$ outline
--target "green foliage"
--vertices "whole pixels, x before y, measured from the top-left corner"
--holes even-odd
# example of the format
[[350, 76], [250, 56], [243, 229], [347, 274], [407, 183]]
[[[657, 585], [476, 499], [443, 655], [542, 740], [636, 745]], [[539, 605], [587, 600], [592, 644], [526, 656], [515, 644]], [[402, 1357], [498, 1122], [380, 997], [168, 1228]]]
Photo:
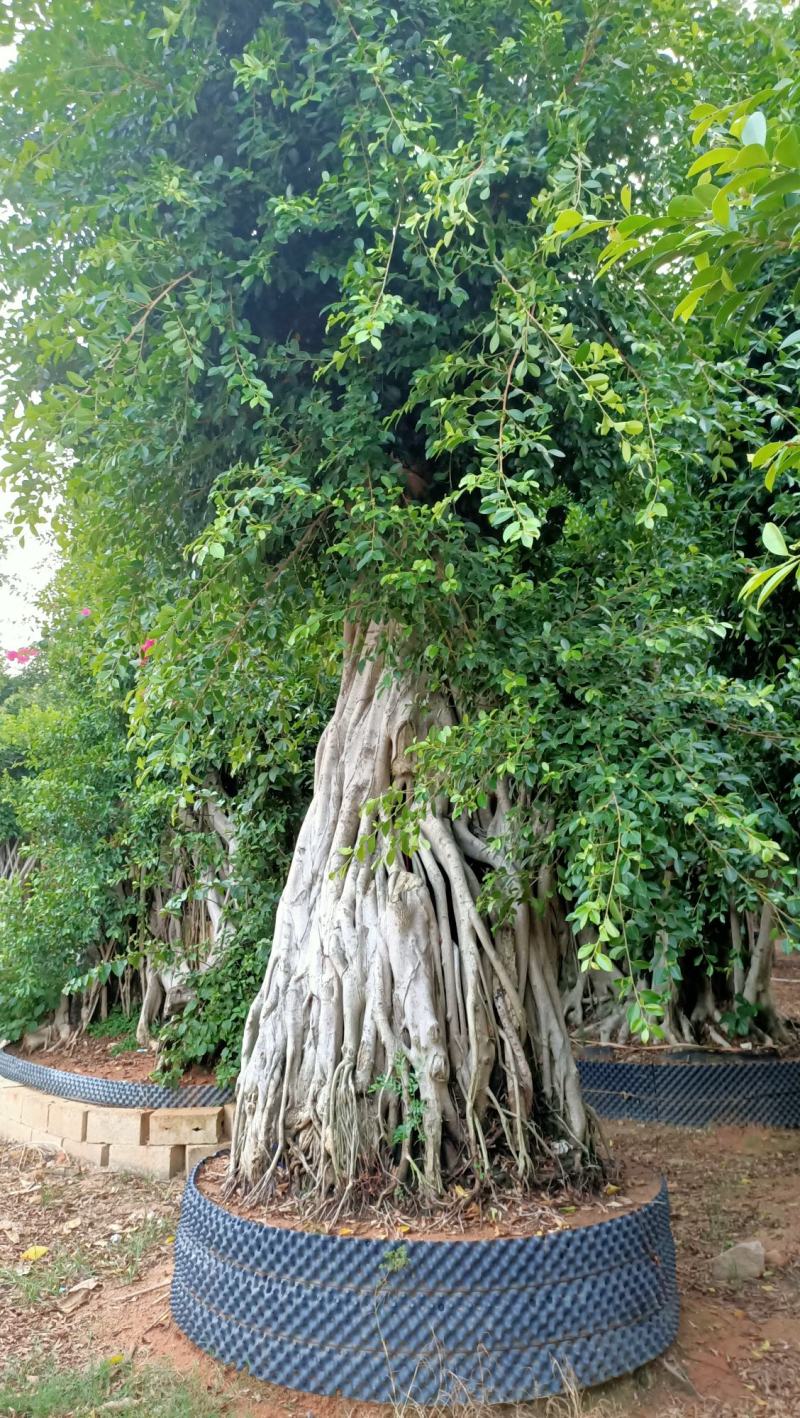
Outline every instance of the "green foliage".
[[741, 996], [736, 996], [733, 1009], [722, 1014], [721, 1020], [730, 1037], [743, 1037], [748, 1035], [757, 1011], [756, 1007], [750, 1004]]
[[125, 787], [130, 782], [122, 715], [104, 704], [73, 643], [61, 660], [54, 646], [51, 673], [28, 671], [16, 692], [7, 696], [0, 712], [0, 753], [13, 762], [0, 781], [0, 796], [11, 815], [25, 851], [36, 858], [36, 867], [22, 884], [17, 877], [0, 882], [0, 1033], [14, 1040], [56, 1004], [66, 978], [91, 958], [100, 941], [123, 942], [127, 932], [126, 907], [118, 889], [124, 874]]
[[409, 1263], [408, 1247], [404, 1242], [387, 1249], [381, 1261], [381, 1269], [384, 1273], [382, 1279], [387, 1279], [389, 1275], [402, 1272]]
[[260, 986], [266, 964], [268, 935], [256, 947], [237, 940], [236, 947], [228, 950], [213, 970], [191, 975], [192, 997], [181, 1015], [167, 1022], [161, 1029], [158, 1076], [162, 1082], [174, 1083], [191, 1064], [215, 1059], [217, 1081], [221, 1087], [234, 1083], [239, 1071], [242, 1033], [249, 1006]]
[[[797, 932], [797, 687], [795, 627], [777, 615], [765, 644], [757, 605], [737, 601], [764, 522], [784, 527], [794, 486], [792, 462], [781, 461], [781, 485], [755, 486], [748, 457], [794, 438], [797, 370], [793, 150], [796, 42], [792, 16], [776, 2], [570, 4], [417, 0], [399, 10], [367, 0], [301, 5], [191, 0], [174, 9], [104, 0], [75, 22], [74, 0], [48, 0], [41, 13], [13, 0], [19, 57], [0, 79], [0, 156], [7, 215], [0, 227], [1, 362], [7, 465], [19, 527], [35, 523], [55, 497], [63, 561], [50, 612], [65, 645], [86, 630], [92, 703], [128, 720], [130, 753], [124, 760], [125, 870], [157, 874], [163, 823], [218, 773], [235, 808], [240, 847], [235, 953], [197, 984], [197, 1003], [168, 1031], [170, 1068], [222, 1046], [228, 1074], [248, 992], [261, 967], [287, 854], [308, 791], [314, 746], [334, 698], [343, 622], [372, 619], [386, 627], [386, 657], [455, 705], [458, 723], [418, 747], [416, 804], [385, 804], [388, 850], [405, 850], [426, 795], [443, 790], [458, 805], [479, 805], [502, 777], [510, 782], [519, 883], [490, 874], [481, 889], [499, 913], [546, 872], [567, 903], [586, 967], [622, 970], [635, 1031], [649, 1036], [670, 978], [728, 967], [727, 909], [774, 899], [782, 934]], [[63, 959], [84, 960], [89, 941], [121, 930], [107, 900], [116, 865], [116, 769], [87, 817], [95, 759], [80, 747], [60, 817], [103, 824], [73, 857], [54, 832], [56, 885], [42, 904], [12, 903], [13, 943], [51, 950], [64, 903]], [[700, 192], [682, 198], [697, 103], [702, 104]], [[55, 819], [52, 795], [34, 790], [24, 832]], [[657, 957], [659, 990], [636, 983]], [[102, 750], [117, 765], [120, 739]]]
[[[755, 92], [723, 105], [701, 101], [690, 111], [692, 145], [710, 144], [688, 167], [687, 179], [697, 178], [691, 193], [676, 193], [661, 212], [651, 216], [631, 212], [631, 186], [623, 189], [624, 218], [609, 223], [609, 241], [597, 260], [603, 275], [619, 262], [639, 268], [658, 296], [668, 282], [679, 296], [671, 321], [703, 316], [706, 330], [717, 349], [746, 349], [745, 364], [759, 364], [758, 379], [773, 392], [769, 439], [747, 455], [753, 469], [763, 472], [765, 488], [771, 493], [781, 478], [795, 490], [800, 463], [799, 406], [787, 405], [800, 337], [796, 316], [800, 295], [800, 274], [795, 257], [800, 241], [800, 85], [796, 77], [796, 53], [780, 28], [771, 37], [772, 77]], [[743, 600], [754, 598], [758, 609], [793, 574], [800, 580], [800, 540], [788, 547], [782, 529], [769, 521], [761, 534], [766, 549], [782, 560], [750, 575], [740, 593]], [[768, 328], [765, 342], [755, 338], [759, 324]], [[773, 434], [788, 426], [792, 433], [776, 438]], [[763, 417], [768, 409], [760, 402], [757, 411]]]
[[114, 1040], [109, 1050], [111, 1055], [134, 1051], [138, 1048], [135, 1031], [136, 1021], [132, 1016], [128, 1016], [118, 1007], [110, 1011], [105, 1019], [98, 1018], [89, 1023], [85, 1032], [90, 1038]]
[[[215, 1060], [217, 1079], [221, 1087], [234, 1082], [239, 1070], [242, 1032], [249, 1006], [262, 981], [278, 900], [285, 878], [297, 830], [306, 780], [291, 784], [301, 762], [306, 772], [320, 726], [314, 712], [291, 726], [292, 739], [305, 745], [299, 759], [291, 752], [289, 736], [257, 747], [244, 787], [237, 800], [236, 815], [238, 838], [234, 887], [228, 917], [234, 936], [211, 971], [194, 971], [189, 978], [193, 994], [182, 1014], [164, 1025], [159, 1036], [159, 1074], [169, 1082], [194, 1062]], [[314, 739], [306, 737], [309, 722]]]
[[391, 1072], [385, 1075], [379, 1075], [369, 1089], [370, 1093], [388, 1093], [407, 1100], [403, 1113], [403, 1120], [395, 1129], [391, 1140], [393, 1145], [425, 1142], [425, 1117], [423, 1101], [420, 1097], [418, 1080], [404, 1057], [400, 1055], [394, 1060]]

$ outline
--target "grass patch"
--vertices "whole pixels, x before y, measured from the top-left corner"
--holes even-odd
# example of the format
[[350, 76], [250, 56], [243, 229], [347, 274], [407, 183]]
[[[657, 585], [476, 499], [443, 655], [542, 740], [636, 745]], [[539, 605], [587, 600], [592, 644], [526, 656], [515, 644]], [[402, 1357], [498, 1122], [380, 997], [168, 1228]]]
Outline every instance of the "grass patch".
[[[167, 1218], [156, 1216], [146, 1218], [136, 1229], [122, 1235], [118, 1243], [103, 1250], [102, 1254], [82, 1251], [56, 1251], [31, 1264], [26, 1274], [11, 1266], [0, 1266], [0, 1287], [6, 1287], [15, 1294], [20, 1304], [33, 1306], [57, 1296], [88, 1275], [111, 1276], [130, 1283], [138, 1279], [150, 1252], [175, 1230], [175, 1223]], [[0, 1418], [5, 1414], [0, 1407]]]
[[39, 1204], [43, 1209], [47, 1209], [60, 1206], [64, 1200], [65, 1190], [65, 1186], [63, 1182], [54, 1184], [46, 1180], [42, 1182], [39, 1194]]
[[150, 1251], [174, 1231], [175, 1223], [161, 1217], [149, 1217], [136, 1229], [124, 1235], [118, 1244], [109, 1250], [108, 1254], [112, 1257], [114, 1273], [129, 1282], [136, 1280], [141, 1272], [143, 1261]]
[[217, 1400], [207, 1394], [198, 1382], [182, 1377], [169, 1368], [149, 1365], [135, 1371], [128, 1362], [120, 1363], [107, 1360], [87, 1370], [44, 1373], [31, 1384], [28, 1374], [23, 1372], [0, 1381], [0, 1413], [6, 1418], [98, 1418], [106, 1404], [108, 1414], [118, 1411], [128, 1418], [221, 1418], [223, 1411]]
[[[89, 1259], [79, 1251], [69, 1254], [57, 1254], [32, 1264], [28, 1273], [22, 1274], [12, 1267], [0, 1267], [0, 1287], [7, 1287], [15, 1293], [20, 1302], [28, 1306], [34, 1306], [57, 1295], [78, 1281], [93, 1273], [93, 1268]], [[6, 1412], [0, 1404], [0, 1414]]]

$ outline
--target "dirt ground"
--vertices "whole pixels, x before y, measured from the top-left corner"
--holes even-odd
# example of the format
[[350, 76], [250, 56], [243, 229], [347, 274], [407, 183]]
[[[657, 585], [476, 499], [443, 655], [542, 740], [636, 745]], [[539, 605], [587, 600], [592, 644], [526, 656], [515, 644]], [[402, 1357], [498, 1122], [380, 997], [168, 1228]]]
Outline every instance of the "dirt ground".
[[[672, 1199], [682, 1301], [681, 1334], [669, 1354], [627, 1379], [557, 1403], [520, 1406], [515, 1417], [613, 1418], [800, 1418], [800, 1133], [726, 1127], [697, 1132], [615, 1123], [606, 1129], [616, 1157], [627, 1162], [631, 1176], [651, 1167], [667, 1174]], [[43, 1361], [72, 1369], [102, 1357], [124, 1357], [140, 1367], [157, 1361], [194, 1375], [230, 1418], [269, 1415], [303, 1418], [385, 1418], [388, 1410], [282, 1390], [236, 1375], [200, 1353], [174, 1328], [169, 1315], [170, 1254], [179, 1207], [181, 1182], [159, 1183], [90, 1170], [66, 1159], [0, 1143], [0, 1370], [40, 1372]], [[734, 1288], [714, 1285], [710, 1260], [730, 1242], [759, 1236], [768, 1252], [768, 1272]], [[38, 1259], [21, 1259], [30, 1246], [48, 1248]]]

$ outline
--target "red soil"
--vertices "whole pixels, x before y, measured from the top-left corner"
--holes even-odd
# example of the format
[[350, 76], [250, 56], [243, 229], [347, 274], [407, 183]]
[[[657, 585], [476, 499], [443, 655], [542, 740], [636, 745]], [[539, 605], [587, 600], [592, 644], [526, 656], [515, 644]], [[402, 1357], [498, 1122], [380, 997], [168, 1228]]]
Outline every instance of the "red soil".
[[[27, 1061], [55, 1069], [119, 1081], [150, 1083], [155, 1065], [154, 1052], [149, 1049], [113, 1053], [114, 1047], [119, 1041], [113, 1038], [97, 1038], [85, 1037], [68, 1046], [57, 1045], [44, 1050], [26, 1051], [19, 1045], [6, 1045], [6, 1051]], [[183, 1075], [176, 1086], [183, 1086], [215, 1083], [214, 1070], [195, 1065]]]

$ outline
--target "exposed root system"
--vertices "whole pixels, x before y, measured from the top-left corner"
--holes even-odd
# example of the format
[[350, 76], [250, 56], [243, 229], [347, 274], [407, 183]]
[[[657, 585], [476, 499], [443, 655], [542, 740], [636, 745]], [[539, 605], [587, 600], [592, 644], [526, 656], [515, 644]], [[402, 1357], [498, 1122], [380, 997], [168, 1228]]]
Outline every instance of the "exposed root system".
[[489, 843], [503, 842], [509, 804], [500, 790], [482, 819], [453, 821], [446, 801], [431, 802], [421, 822], [418, 843], [406, 853], [380, 852], [376, 802], [391, 790], [410, 803], [414, 792], [411, 744], [449, 717], [443, 702], [421, 712], [419, 686], [385, 674], [374, 626], [365, 638], [352, 633], [337, 706], [318, 746], [313, 799], [301, 831], [278, 913], [269, 965], [246, 1025], [231, 1162], [231, 1182], [264, 1196], [280, 1168], [318, 1194], [345, 1196], [363, 1174], [382, 1172], [391, 1188], [416, 1183], [432, 1198], [466, 1164], [473, 1179], [488, 1179], [497, 1165], [527, 1183], [543, 1162], [577, 1170], [592, 1155], [590, 1126], [582, 1101], [558, 989], [554, 952], [539, 914], [520, 898], [511, 921], [500, 925], [479, 909], [480, 881], [487, 871], [503, 870], [514, 883], [514, 866]]

